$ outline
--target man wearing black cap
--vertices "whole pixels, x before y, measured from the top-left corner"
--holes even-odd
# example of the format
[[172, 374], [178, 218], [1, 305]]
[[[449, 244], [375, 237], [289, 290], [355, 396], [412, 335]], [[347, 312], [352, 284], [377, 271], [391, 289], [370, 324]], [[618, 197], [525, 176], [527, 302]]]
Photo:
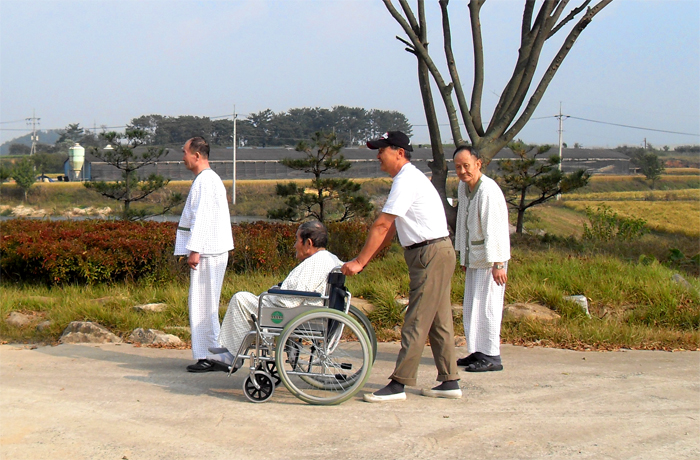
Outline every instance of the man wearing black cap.
[[366, 243], [358, 256], [343, 265], [342, 272], [347, 275], [358, 274], [382, 248], [390, 244], [396, 233], [404, 250], [404, 256], [409, 269], [410, 286], [409, 303], [401, 333], [401, 347], [390, 383], [382, 389], [374, 393], [366, 393], [363, 398], [369, 402], [380, 402], [406, 399], [404, 385], [416, 385], [417, 372], [426, 338], [429, 340], [438, 372], [437, 380], [443, 383], [431, 389], [423, 389], [422, 394], [429, 397], [460, 398], [462, 393], [458, 383], [459, 377], [455, 358], [454, 337], [450, 297], [452, 276], [457, 258], [451, 243], [443, 206], [438, 193], [427, 177], [410, 162], [412, 148], [409, 138], [401, 131], [389, 131], [380, 138], [367, 142], [368, 148], [378, 150], [377, 158], [380, 162], [381, 169], [393, 177], [393, 184], [384, 208], [371, 227]]

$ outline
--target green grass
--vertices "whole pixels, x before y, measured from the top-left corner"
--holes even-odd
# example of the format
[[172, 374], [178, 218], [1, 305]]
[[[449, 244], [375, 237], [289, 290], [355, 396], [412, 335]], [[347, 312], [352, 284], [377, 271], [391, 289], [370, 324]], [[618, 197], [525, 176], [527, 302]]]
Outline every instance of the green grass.
[[[700, 250], [697, 237], [660, 223], [678, 222], [682, 226], [697, 228], [700, 178], [697, 174], [664, 175], [654, 192], [649, 191], [648, 181], [636, 176], [594, 176], [590, 185], [558, 202], [553, 202], [527, 210], [526, 231], [548, 235], [513, 237], [506, 302], [537, 302], [558, 312], [562, 318], [550, 324], [528, 321], [505, 321], [502, 330], [503, 340], [509, 343], [583, 349], [700, 349], [700, 266], [690, 259]], [[0, 320], [0, 337], [6, 341], [55, 343], [69, 322], [78, 320], [97, 321], [124, 338], [136, 327], [161, 329], [189, 341], [187, 304], [188, 280], [182, 279], [160, 284], [130, 283], [109, 285], [48, 287], [1, 283], [0, 314], [5, 319], [12, 310], [32, 314], [33, 323], [19, 330]], [[395, 244], [383, 260], [373, 261], [360, 275], [348, 279], [347, 284], [354, 297], [363, 298], [377, 306], [370, 315], [380, 339], [395, 340], [403, 318], [396, 298], [408, 297], [409, 279], [401, 249]], [[649, 219], [656, 230], [633, 242], [585, 243], [580, 240], [585, 214], [581, 205], [603, 199], [622, 214]], [[55, 208], [92, 205], [100, 206], [103, 202], [78, 184], [55, 184], [38, 184], [29, 200], [40, 198]], [[237, 204], [232, 214], [264, 215], [271, 202], [276, 180], [237, 183]], [[222, 291], [221, 318], [231, 297], [237, 291], [261, 292], [282, 280], [286, 273], [236, 275], [228, 272]], [[368, 196], [379, 198], [386, 196], [391, 183], [386, 179], [360, 180]], [[458, 305], [462, 302], [465, 275], [457, 268], [452, 280], [451, 300]], [[565, 295], [584, 294], [589, 300], [591, 318], [586, 317], [576, 305], [562, 299]], [[132, 305], [162, 301], [170, 307], [163, 313], [137, 313]], [[693, 287], [688, 289], [672, 281], [672, 275], [681, 273]], [[174, 190], [186, 193], [189, 181], [171, 183]], [[34, 326], [43, 320], [51, 320], [51, 326], [39, 333]], [[461, 313], [454, 315], [456, 334], [462, 334]], [[6, 194], [12, 187], [2, 185], [3, 204], [10, 204]], [[456, 187], [456, 179], [448, 181], [448, 196]], [[687, 258], [670, 257], [674, 250]], [[684, 206], [690, 206], [677, 216], [673, 213]]]
[[[687, 277], [694, 288], [689, 290], [671, 280], [674, 271], [658, 262], [646, 264], [591, 249], [585, 250], [547, 243], [532, 237], [514, 238], [506, 302], [537, 302], [556, 311], [563, 317], [554, 323], [546, 325], [534, 322], [505, 322], [503, 328], [503, 340], [507, 343], [548, 345], [571, 348], [611, 349], [621, 347], [643, 349], [700, 349], [700, 283], [697, 278]], [[189, 335], [183, 327], [188, 326], [187, 300], [188, 286], [185, 279], [168, 283], [49, 287], [3, 284], [0, 313], [5, 319], [12, 310], [31, 314], [35, 320], [30, 326], [19, 329], [0, 321], [0, 337], [6, 341], [55, 343], [70, 321], [96, 321], [126, 339], [136, 327], [161, 329], [189, 341]], [[382, 340], [394, 340], [399, 338], [395, 326], [402, 324], [401, 306], [396, 304], [396, 297], [408, 297], [408, 273], [399, 248], [395, 245], [385, 259], [373, 262], [359, 275], [348, 280], [348, 287], [355, 297], [362, 297], [377, 306], [370, 316]], [[228, 301], [235, 292], [243, 290], [258, 293], [283, 280], [284, 274], [252, 274], [236, 275], [228, 273], [223, 287], [220, 314], [223, 319]], [[457, 268], [452, 281], [452, 302], [461, 304], [464, 279], [462, 272]], [[134, 304], [164, 302], [170, 307], [163, 313], [140, 313], [133, 310]], [[587, 297], [592, 318], [587, 318], [576, 305], [564, 300], [563, 296], [581, 294]], [[41, 333], [35, 329], [36, 323], [50, 320], [52, 325]], [[455, 316], [455, 332], [462, 334], [461, 316], [458, 312]]]

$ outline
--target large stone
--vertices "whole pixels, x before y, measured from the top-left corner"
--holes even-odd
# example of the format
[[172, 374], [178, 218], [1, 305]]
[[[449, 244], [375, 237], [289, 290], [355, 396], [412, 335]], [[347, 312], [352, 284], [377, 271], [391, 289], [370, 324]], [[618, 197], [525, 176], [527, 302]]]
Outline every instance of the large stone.
[[14, 327], [21, 328], [29, 325], [32, 319], [31, 317], [25, 314], [18, 312], [15, 311], [11, 312], [6, 320], [6, 323]]
[[174, 335], [166, 333], [162, 331], [154, 329], [149, 329], [137, 328], [130, 334], [129, 340], [134, 343], [146, 344], [169, 345], [182, 345], [183, 343], [180, 338]]
[[684, 277], [679, 274], [675, 274], [672, 276], [672, 280], [676, 283], [682, 286], [691, 291], [694, 291], [695, 289], [692, 284], [689, 283]]
[[60, 343], [71, 343], [75, 344], [84, 343], [121, 343], [122, 339], [117, 336], [104, 327], [96, 323], [88, 322], [75, 321], [70, 323], [64, 331], [60, 339]]
[[560, 315], [547, 307], [538, 304], [530, 303], [515, 303], [504, 306], [503, 315], [504, 319], [513, 319], [520, 320], [527, 319], [547, 322], [556, 320], [560, 318]]
[[150, 303], [148, 304], [136, 305], [132, 308], [136, 311], [143, 312], [160, 312], [164, 311], [168, 308], [167, 304], [163, 303]]
[[52, 322], [48, 320], [45, 320], [37, 324], [36, 329], [37, 331], [42, 332], [49, 329], [51, 327], [52, 323]]
[[587, 298], [583, 295], [573, 295], [571, 296], [564, 296], [563, 299], [569, 301], [573, 302], [579, 305], [584, 312], [589, 318], [591, 317], [588, 306], [588, 302]]

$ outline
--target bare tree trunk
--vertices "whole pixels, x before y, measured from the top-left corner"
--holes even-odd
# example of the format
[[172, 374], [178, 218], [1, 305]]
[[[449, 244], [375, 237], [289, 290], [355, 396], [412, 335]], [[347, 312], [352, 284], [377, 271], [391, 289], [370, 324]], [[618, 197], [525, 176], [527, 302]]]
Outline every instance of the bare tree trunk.
[[516, 227], [516, 234], [523, 234], [524, 219], [524, 215], [526, 210], [525, 206], [526, 196], [526, 190], [522, 190], [521, 195], [520, 202], [518, 208], [518, 213]]
[[[429, 164], [432, 173], [432, 177], [431, 181], [438, 192], [442, 200], [448, 224], [455, 231], [457, 211], [456, 207], [450, 205], [447, 200], [446, 185], [448, 170], [445, 158], [438, 121], [433, 100], [432, 91], [430, 85], [430, 73], [426, 63], [416, 55], [418, 64], [418, 69], [419, 85], [423, 102], [430, 139], [433, 159]], [[427, 28], [425, 22], [424, 10], [421, 3], [419, 6], [419, 22], [420, 31], [419, 36], [422, 44], [427, 49], [428, 45], [427, 40]]]
[[325, 202], [323, 199], [323, 193], [319, 186], [318, 192], [317, 190], [318, 195], [319, 205], [320, 210], [319, 214], [320, 218], [320, 222], [323, 223], [325, 220]]

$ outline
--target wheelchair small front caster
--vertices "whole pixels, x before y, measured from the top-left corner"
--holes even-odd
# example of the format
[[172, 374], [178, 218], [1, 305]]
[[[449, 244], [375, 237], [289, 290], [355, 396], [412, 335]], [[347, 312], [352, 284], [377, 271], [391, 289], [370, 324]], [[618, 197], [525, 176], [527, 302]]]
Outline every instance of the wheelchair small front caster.
[[277, 386], [281, 383], [281, 379], [278, 372], [277, 371], [276, 366], [274, 361], [266, 361], [265, 364], [265, 368], [269, 375], [271, 376], [274, 381], [275, 386]]
[[266, 402], [274, 394], [275, 386], [271, 377], [266, 371], [256, 370], [245, 379], [243, 386], [244, 394], [251, 402], [258, 403]]

